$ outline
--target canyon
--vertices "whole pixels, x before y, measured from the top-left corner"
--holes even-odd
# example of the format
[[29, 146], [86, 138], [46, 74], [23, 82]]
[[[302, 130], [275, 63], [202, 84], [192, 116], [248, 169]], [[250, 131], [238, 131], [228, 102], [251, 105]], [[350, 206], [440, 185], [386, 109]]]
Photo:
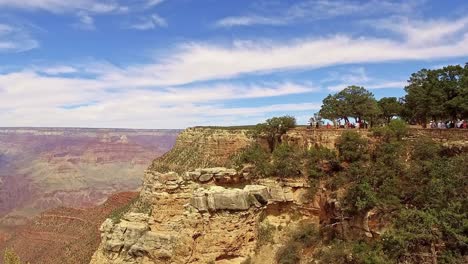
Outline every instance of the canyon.
[[[45, 222], [65, 225], [66, 222], [56, 221], [66, 219], [62, 217], [49, 219], [44, 217], [43, 212], [47, 215], [81, 215], [83, 210], [90, 214], [96, 214], [95, 206], [102, 205], [113, 193], [136, 191], [140, 188], [143, 177], [143, 171], [154, 158], [160, 156], [172, 148], [179, 130], [149, 130], [70, 128], [0, 128], [0, 249], [8, 245], [26, 245], [22, 242], [33, 241], [52, 241], [48, 237], [60, 234], [62, 231], [35, 231], [37, 223]], [[38, 252], [34, 251], [22, 250], [20, 246], [14, 246], [22, 252]], [[102, 222], [102, 218], [93, 218], [94, 223]], [[110, 211], [99, 215], [105, 218]], [[37, 257], [34, 253], [25, 259]], [[120, 205], [114, 203], [113, 207]], [[97, 227], [94, 231], [97, 235]], [[79, 233], [81, 228], [77, 228]]]

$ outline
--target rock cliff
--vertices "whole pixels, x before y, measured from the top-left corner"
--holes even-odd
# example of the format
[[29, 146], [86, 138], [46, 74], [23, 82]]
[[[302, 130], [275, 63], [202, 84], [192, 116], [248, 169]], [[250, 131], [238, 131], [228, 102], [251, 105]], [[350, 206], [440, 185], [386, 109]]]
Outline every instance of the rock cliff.
[[[245, 130], [236, 130], [209, 128], [191, 128], [180, 134], [173, 150], [155, 161], [145, 173], [144, 183], [139, 197], [140, 203], [148, 206], [151, 210], [131, 209], [119, 219], [107, 219], [101, 226], [101, 244], [91, 260], [91, 264], [126, 263], [240, 263], [248, 260], [252, 263], [274, 263], [275, 253], [281, 245], [286, 242], [288, 234], [298, 226], [306, 222], [313, 225], [326, 224], [334, 226], [341, 221], [339, 228], [350, 236], [353, 230], [371, 237], [379, 230], [370, 230], [380, 225], [374, 212], [349, 220], [339, 219], [339, 203], [321, 186], [311, 187], [306, 179], [299, 178], [291, 179], [251, 179], [249, 173], [228, 168], [230, 157], [251, 142]], [[304, 129], [294, 129], [284, 136], [282, 140], [307, 148], [316, 144], [332, 148], [341, 134], [340, 130], [311, 131]], [[367, 131], [359, 131], [365, 135]]]

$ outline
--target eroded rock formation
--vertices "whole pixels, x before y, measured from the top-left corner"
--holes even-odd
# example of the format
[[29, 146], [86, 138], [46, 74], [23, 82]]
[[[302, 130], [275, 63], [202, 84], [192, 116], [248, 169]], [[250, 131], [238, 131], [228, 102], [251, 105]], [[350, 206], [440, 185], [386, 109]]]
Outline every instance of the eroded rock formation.
[[101, 227], [102, 235], [102, 242], [91, 263], [208, 263], [213, 260], [222, 263], [239, 263], [253, 253], [256, 246], [258, 225], [268, 208], [275, 205], [302, 204], [301, 195], [297, 195], [306, 184], [298, 182], [289, 185], [301, 187], [291, 187], [286, 183], [265, 180], [256, 184], [249, 184], [235, 188], [216, 185], [216, 179], [230, 182], [248, 175], [238, 175], [234, 170], [223, 168], [207, 168], [187, 172], [181, 175], [174, 172], [162, 173], [147, 171], [140, 199], [153, 205], [151, 215], [129, 212], [117, 223], [108, 218]]

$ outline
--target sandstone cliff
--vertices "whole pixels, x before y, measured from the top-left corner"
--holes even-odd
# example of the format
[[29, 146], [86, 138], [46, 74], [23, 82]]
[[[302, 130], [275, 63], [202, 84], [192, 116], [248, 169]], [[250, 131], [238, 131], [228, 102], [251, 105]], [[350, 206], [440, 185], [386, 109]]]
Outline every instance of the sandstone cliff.
[[[92, 264], [117, 263], [243, 263], [275, 263], [274, 259], [275, 253], [297, 227], [305, 223], [315, 225], [324, 224], [339, 228], [349, 236], [355, 231], [362, 235], [372, 236], [378, 233], [381, 224], [374, 212], [351, 219], [340, 219], [340, 210], [336, 192], [333, 197], [321, 186], [310, 187], [306, 179], [251, 179], [249, 173], [217, 166], [229, 166], [229, 157], [251, 142], [245, 130], [235, 130], [208, 128], [191, 128], [180, 134], [173, 150], [154, 162], [146, 172], [142, 189], [140, 193], [140, 203], [151, 210], [141, 210], [142, 206], [135, 207], [124, 214], [118, 219], [107, 219], [101, 226], [101, 244], [91, 260]], [[332, 148], [342, 132], [338, 130], [318, 130], [294, 129], [284, 136], [283, 140], [302, 147], [307, 148], [316, 144]], [[440, 141], [452, 140], [451, 136], [447, 137], [437, 132]], [[418, 131], [416, 133], [433, 133], [430, 131]], [[365, 136], [367, 131], [359, 131]]]

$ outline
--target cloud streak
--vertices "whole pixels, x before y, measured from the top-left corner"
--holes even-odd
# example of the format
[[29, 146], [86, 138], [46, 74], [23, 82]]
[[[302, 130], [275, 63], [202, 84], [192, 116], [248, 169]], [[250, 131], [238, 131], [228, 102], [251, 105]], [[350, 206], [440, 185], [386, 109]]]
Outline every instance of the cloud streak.
[[5, 24], [0, 24], [0, 53], [9, 53], [22, 52], [37, 48], [39, 47], [39, 42], [32, 37], [26, 29], [20, 26], [9, 25]]
[[[405, 38], [401, 40], [389, 38], [365, 37], [355, 37], [340, 35], [318, 38], [308, 38], [292, 40], [279, 43], [255, 41], [234, 42], [230, 46], [200, 43], [187, 43], [179, 47], [176, 51], [154, 63], [143, 65], [137, 65], [121, 68], [116, 68], [102, 76], [106, 81], [116, 83], [130, 83], [136, 86], [167, 85], [177, 85], [206, 80], [231, 78], [246, 74], [258, 74], [299, 69], [315, 69], [328, 66], [356, 63], [371, 63], [397, 61], [434, 59], [459, 57], [468, 55], [468, 30], [461, 30], [451, 34], [444, 34], [445, 41], [416, 43], [410, 39]], [[430, 30], [439, 31], [452, 26], [448, 23], [442, 28], [422, 28], [415, 30], [414, 34], [433, 35]]]
[[[425, 1], [398, 1], [372, 0], [363, 2], [357, 1], [351, 1], [339, 0], [335, 1], [327, 0], [319, 0], [317, 1], [300, 1], [286, 8], [280, 6], [276, 15], [272, 15], [252, 14], [241, 16], [232, 16], [223, 18], [215, 22], [215, 27], [231, 27], [242, 26], [265, 25], [285, 25], [305, 20], [310, 21], [327, 19], [344, 16], [354, 16], [359, 15], [368, 17], [378, 14], [406, 14], [414, 11], [415, 7]], [[268, 13], [271, 13], [271, 8], [268, 8]]]
[[167, 23], [165, 19], [160, 16], [156, 14], [154, 14], [148, 17], [140, 18], [140, 22], [131, 25], [130, 28], [136, 29], [139, 30], [147, 30], [154, 29], [158, 27], [167, 27]]
[[20, 0], [22, 1], [14, 0], [0, 0], [0, 7], [13, 8], [17, 9], [32, 10], [40, 10], [55, 13], [64, 13], [78, 11], [85, 11], [95, 13], [101, 13], [122, 12], [127, 10], [127, 7], [118, 3], [118, 1], [112, 0], [75, 0], [71, 1], [51, 0]]

